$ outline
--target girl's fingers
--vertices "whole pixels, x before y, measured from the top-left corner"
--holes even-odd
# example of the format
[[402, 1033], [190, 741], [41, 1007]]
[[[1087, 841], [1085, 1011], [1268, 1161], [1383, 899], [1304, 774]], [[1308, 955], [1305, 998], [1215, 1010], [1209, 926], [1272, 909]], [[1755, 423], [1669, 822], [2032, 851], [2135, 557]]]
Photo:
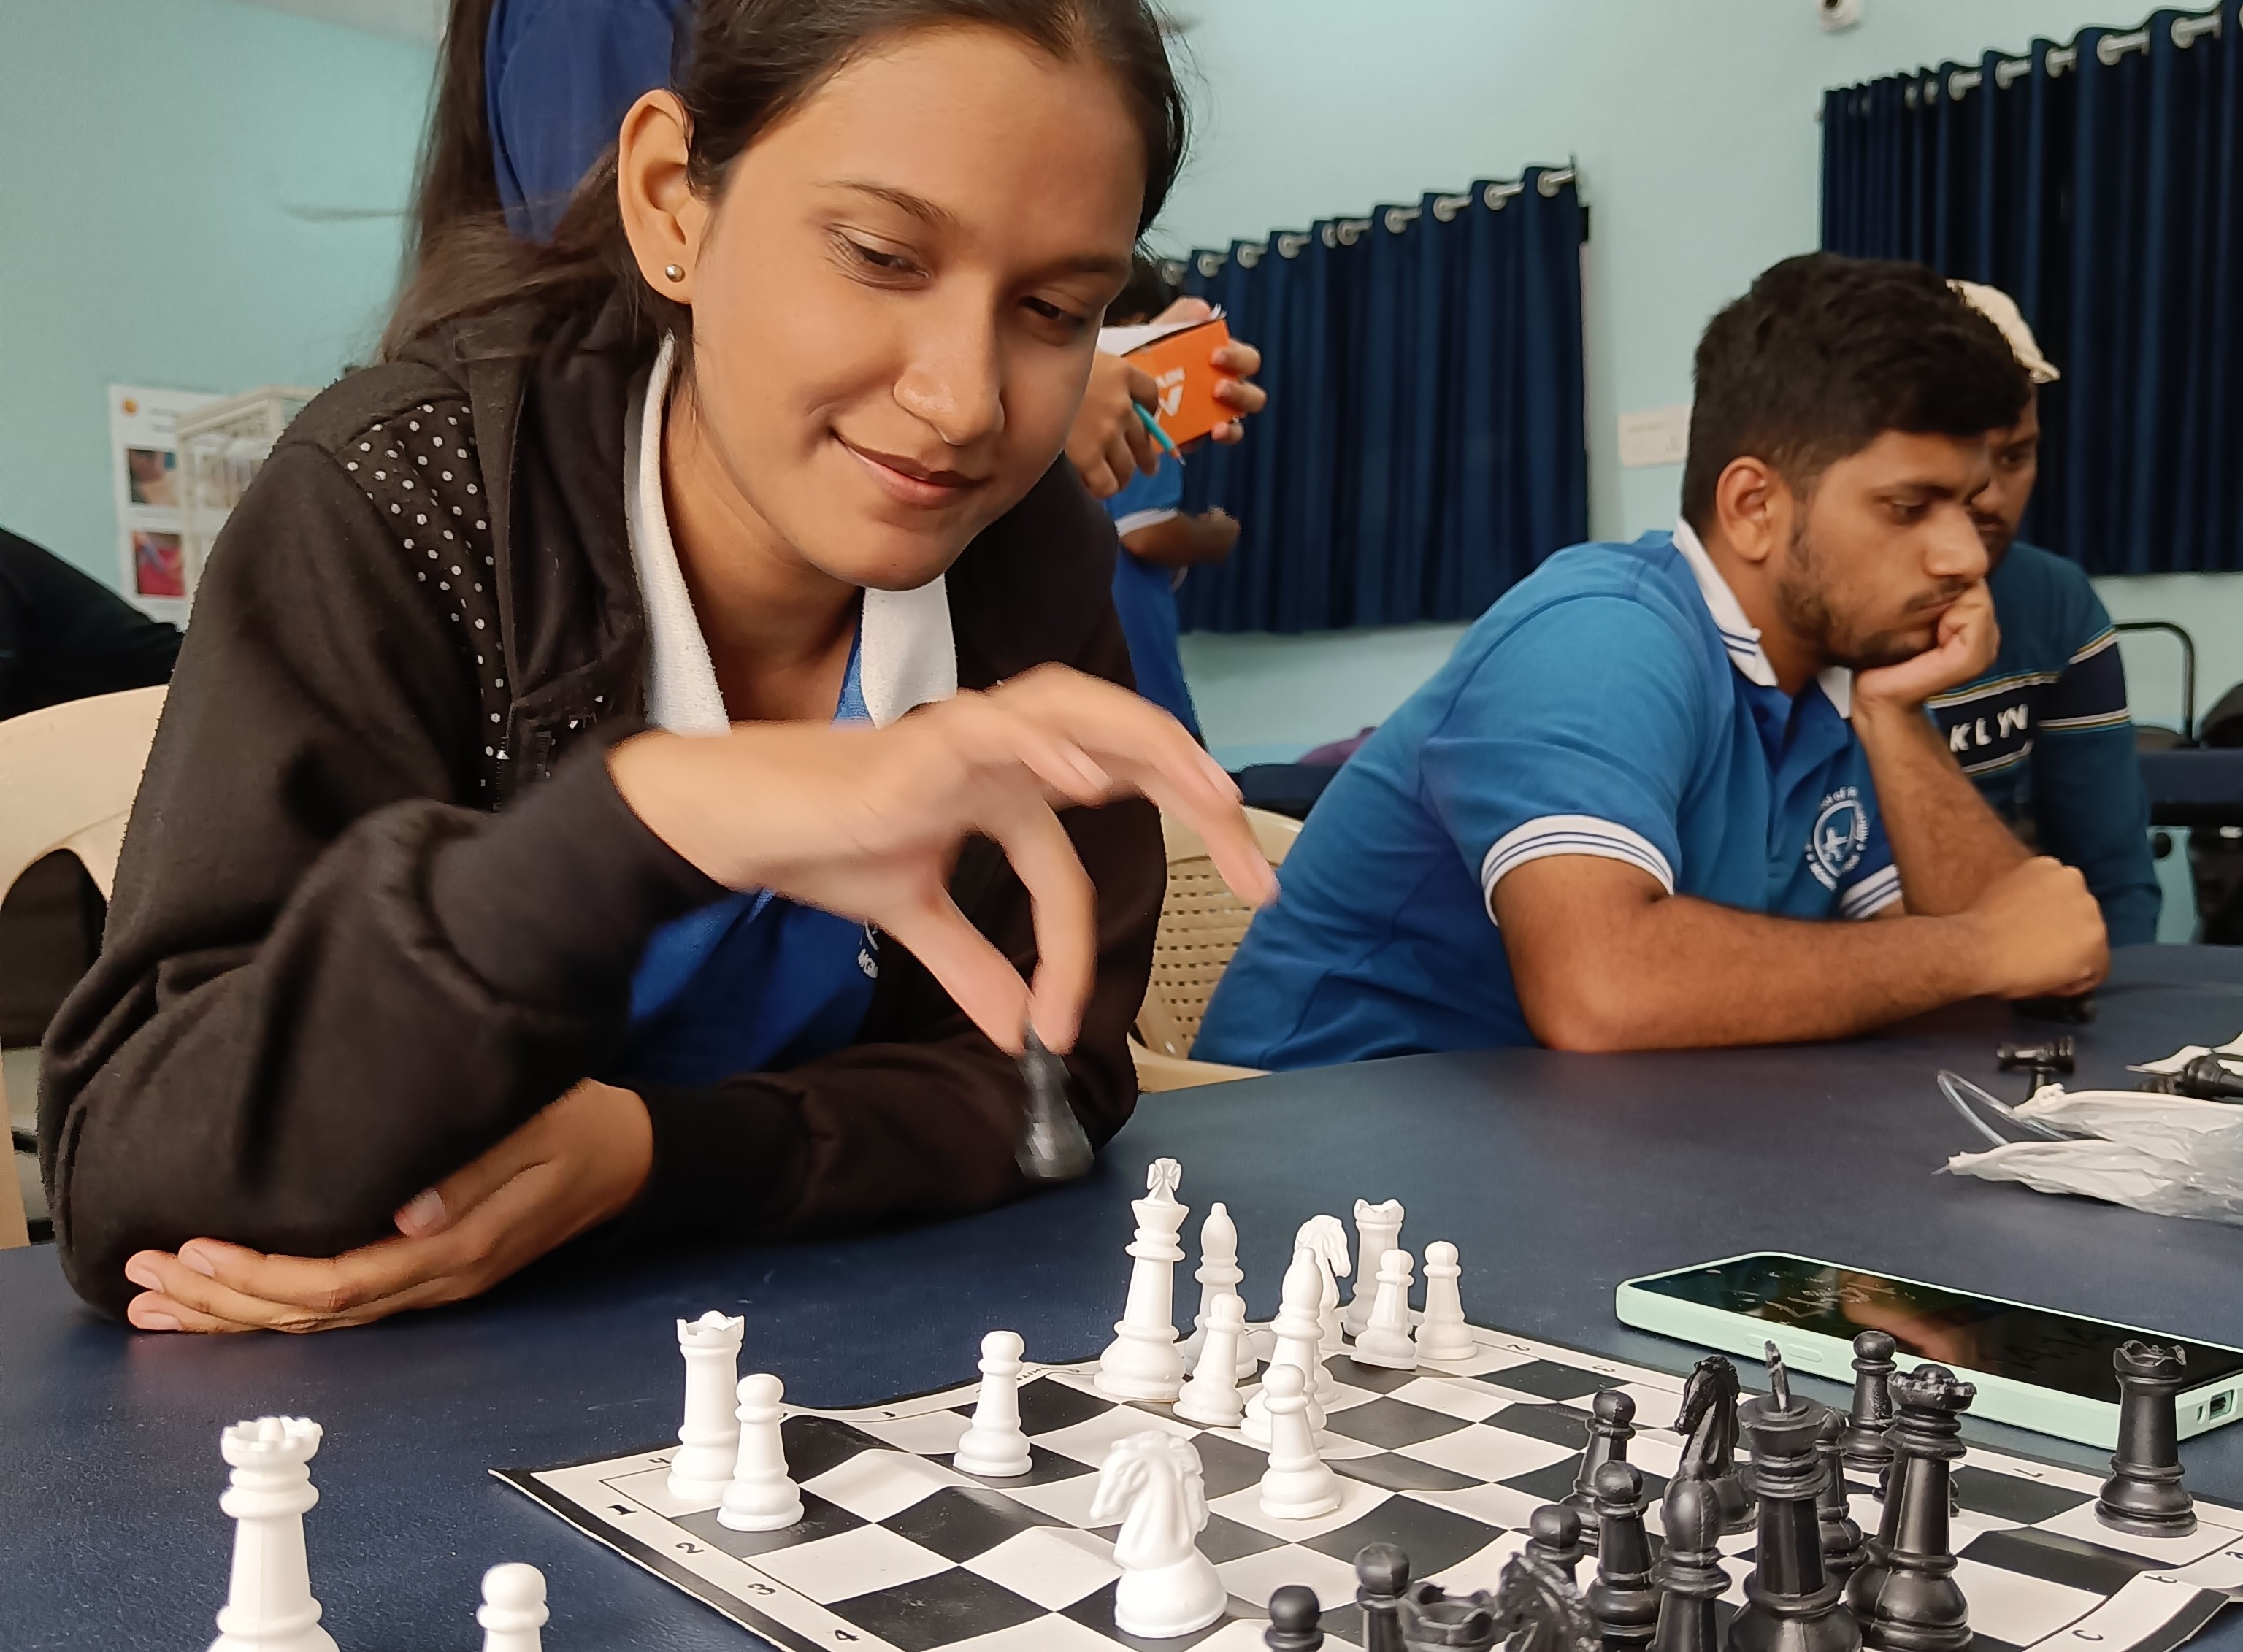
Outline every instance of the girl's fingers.
[[906, 947], [980, 1031], [1001, 1049], [1015, 1057], [1022, 1051], [1029, 1004], [1028, 986], [1011, 963], [968, 921], [946, 892], [938, 889], [932, 898], [906, 909], [877, 917], [882, 929]]
[[205, 1313], [157, 1292], [146, 1292], [134, 1298], [128, 1305], [126, 1319], [137, 1329], [153, 1332], [174, 1332], [195, 1334], [233, 1334], [260, 1328]]
[[1096, 890], [1056, 814], [1038, 801], [988, 821], [985, 828], [1004, 852], [1029, 895], [1038, 961], [1031, 990], [1031, 1011], [1039, 1037], [1047, 1048], [1061, 1053], [1072, 1049], [1095, 976]]

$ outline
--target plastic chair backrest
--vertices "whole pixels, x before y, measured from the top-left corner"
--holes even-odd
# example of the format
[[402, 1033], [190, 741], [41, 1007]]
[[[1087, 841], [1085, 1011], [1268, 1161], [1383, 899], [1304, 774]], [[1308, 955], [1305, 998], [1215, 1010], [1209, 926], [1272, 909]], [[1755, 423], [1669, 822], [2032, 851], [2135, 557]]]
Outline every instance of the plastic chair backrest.
[[[59, 850], [77, 856], [105, 899], [112, 891], [122, 840], [166, 693], [163, 685], [75, 701], [0, 721], [0, 895], [6, 891], [30, 865]], [[12, 1153], [0, 1178], [0, 1249], [28, 1242]], [[4, 1082], [0, 1080], [0, 1114], [7, 1109]]]
[[[1196, 831], [1163, 815], [1162, 823], [1168, 861], [1168, 876], [1147, 992], [1136, 1022], [1137, 1033], [1149, 1051], [1175, 1058], [1189, 1058], [1209, 1001], [1247, 930], [1253, 911], [1224, 884]], [[1251, 807], [1244, 811], [1265, 856], [1273, 866], [1282, 863], [1302, 828], [1299, 822]]]

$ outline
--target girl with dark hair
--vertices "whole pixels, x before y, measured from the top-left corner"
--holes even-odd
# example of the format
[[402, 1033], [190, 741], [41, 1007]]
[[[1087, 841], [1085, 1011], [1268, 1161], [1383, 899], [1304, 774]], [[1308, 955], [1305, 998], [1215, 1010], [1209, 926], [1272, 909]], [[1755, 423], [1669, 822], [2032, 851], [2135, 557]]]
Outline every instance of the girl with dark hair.
[[1175, 723], [1135, 698], [1109, 596], [1113, 531], [1061, 455], [1104, 310], [1176, 170], [1184, 118], [1154, 17], [1136, 0], [704, 0], [684, 80], [632, 105], [610, 160], [542, 247], [468, 222], [432, 241], [374, 366], [347, 377], [300, 414], [233, 515], [211, 562], [127, 838], [104, 955], [50, 1035], [40, 1136], [64, 1265], [81, 1293], [150, 1330], [318, 1329], [470, 1295], [589, 1229], [619, 1240], [793, 1233], [973, 1209], [1017, 1192], [1018, 1052], [1027, 1023], [1067, 1058], [1078, 1113], [1102, 1142], [1135, 1095], [1124, 1037], [1142, 993], [1165, 871], [1150, 798], [1199, 825], [1243, 894], [1272, 892], [1227, 779]]

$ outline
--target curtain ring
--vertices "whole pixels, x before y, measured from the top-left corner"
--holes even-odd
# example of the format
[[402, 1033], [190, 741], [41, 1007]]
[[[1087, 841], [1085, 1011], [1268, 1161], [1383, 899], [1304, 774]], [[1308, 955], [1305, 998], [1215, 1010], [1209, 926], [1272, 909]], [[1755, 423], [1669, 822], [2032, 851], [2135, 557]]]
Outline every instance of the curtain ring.
[[1384, 215], [1384, 225], [1388, 233], [1399, 235], [1422, 215], [1422, 209], [1414, 207], [1406, 208], [1394, 207], [1386, 210]]
[[1250, 271], [1257, 265], [1266, 249], [1262, 244], [1241, 243], [1235, 247], [1233, 254], [1240, 268]]
[[1288, 260], [1296, 259], [1312, 238], [1304, 233], [1281, 233], [1275, 238], [1275, 246], [1280, 257]]
[[1553, 170], [1545, 169], [1539, 176], [1537, 181], [1537, 191], [1546, 199], [1554, 199], [1561, 189], [1577, 178], [1577, 170], [1570, 168]]
[[1219, 275], [1226, 260], [1225, 254], [1211, 252], [1202, 252], [1196, 255], [1196, 263], [1201, 278], [1211, 279]]
[[1437, 220], [1444, 224], [1453, 222], [1458, 212], [1471, 203], [1472, 197], [1470, 191], [1461, 194], [1450, 196], [1437, 196], [1433, 198], [1432, 210]]
[[1182, 260], [1163, 259], [1158, 261], [1158, 266], [1163, 281], [1172, 285], [1181, 285], [1188, 273], [1187, 265]]
[[1483, 191], [1483, 200], [1489, 210], [1500, 211], [1506, 205], [1509, 199], [1523, 192], [1525, 185], [1522, 182], [1489, 183]]

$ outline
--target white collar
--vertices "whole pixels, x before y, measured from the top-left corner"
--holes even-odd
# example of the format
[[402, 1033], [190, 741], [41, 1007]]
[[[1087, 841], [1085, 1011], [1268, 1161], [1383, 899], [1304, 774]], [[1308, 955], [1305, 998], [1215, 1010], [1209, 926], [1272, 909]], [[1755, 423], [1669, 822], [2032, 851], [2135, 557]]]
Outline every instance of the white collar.
[[[1734, 594], [1688, 521], [1680, 520], [1673, 532], [1673, 543], [1689, 567], [1733, 666], [1748, 681], [1763, 687], [1779, 688], [1777, 676], [1761, 646], [1760, 629], [1751, 625]], [[1850, 719], [1852, 671], [1835, 665], [1818, 673], [1816, 679], [1827, 699], [1842, 717]]]
[[[635, 386], [625, 415], [623, 480], [628, 533], [646, 614], [650, 641], [647, 695], [649, 722], [681, 735], [722, 735], [730, 724], [708, 648], [681, 570], [668, 526], [660, 467], [663, 416], [674, 366], [675, 339], [666, 336], [648, 377]], [[911, 591], [865, 590], [859, 651], [859, 687], [874, 726], [885, 727], [917, 706], [953, 697], [957, 691], [956, 655], [944, 577]]]

